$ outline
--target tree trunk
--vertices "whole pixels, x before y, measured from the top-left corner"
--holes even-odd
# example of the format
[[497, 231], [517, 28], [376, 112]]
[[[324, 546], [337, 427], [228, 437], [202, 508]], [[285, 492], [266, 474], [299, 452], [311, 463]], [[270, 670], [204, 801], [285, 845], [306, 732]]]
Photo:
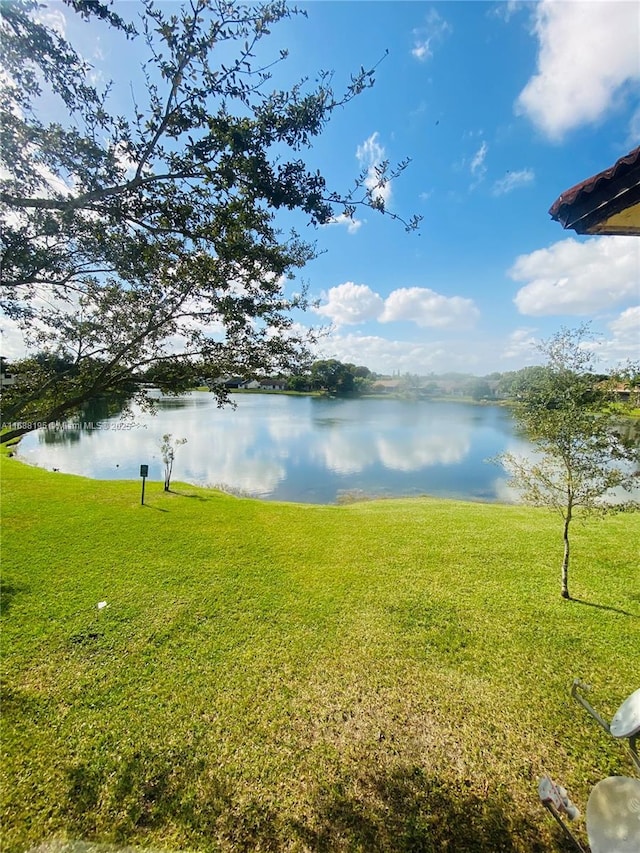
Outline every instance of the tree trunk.
[[[35, 428], [30, 425], [25, 427], [13, 428], [9, 428], [0, 435], [0, 444], [5, 444], [30, 432]], [[43, 421], [43, 426], [45, 425]]]
[[570, 552], [569, 533], [569, 527], [571, 520], [571, 507], [569, 505], [565, 519], [563, 536], [564, 544], [564, 553], [561, 572], [561, 583], [562, 585], [561, 594], [563, 598], [568, 599], [571, 597], [569, 593], [568, 582], [568, 576]]

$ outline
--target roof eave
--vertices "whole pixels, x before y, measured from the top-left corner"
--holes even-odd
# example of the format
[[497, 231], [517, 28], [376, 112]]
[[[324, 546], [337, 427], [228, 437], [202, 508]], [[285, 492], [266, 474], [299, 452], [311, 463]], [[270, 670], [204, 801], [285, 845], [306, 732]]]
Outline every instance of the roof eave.
[[563, 192], [550, 208], [549, 213], [552, 219], [561, 223], [563, 228], [575, 230], [579, 234], [640, 234], [640, 218], [632, 216], [631, 221], [610, 221], [622, 213], [631, 209], [640, 203], [640, 146], [604, 171]]
[[637, 171], [635, 185], [622, 188], [617, 195], [612, 198], [605, 197], [601, 190], [596, 198], [594, 192], [580, 203], [576, 202], [572, 204], [562, 205], [555, 211], [550, 213], [553, 219], [561, 223], [563, 228], [575, 230], [579, 234], [605, 233], [610, 234], [638, 234], [640, 229], [639, 225], [623, 224], [607, 226], [607, 222], [624, 211], [640, 203], [640, 166]]

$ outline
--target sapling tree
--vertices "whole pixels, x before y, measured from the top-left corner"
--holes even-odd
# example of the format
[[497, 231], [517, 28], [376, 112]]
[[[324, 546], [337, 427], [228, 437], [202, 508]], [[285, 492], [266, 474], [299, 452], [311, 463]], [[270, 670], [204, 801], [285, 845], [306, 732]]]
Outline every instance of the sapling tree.
[[185, 438], [172, 440], [172, 434], [168, 433], [163, 435], [162, 442], [160, 446], [161, 456], [164, 466], [164, 491], [169, 491], [176, 449], [178, 447], [187, 443], [187, 439]]
[[602, 513], [623, 500], [619, 497], [637, 482], [640, 457], [638, 443], [619, 428], [620, 413], [609, 406], [610, 394], [608, 385], [598, 380], [593, 371], [593, 355], [586, 345], [587, 325], [575, 329], [563, 329], [538, 347], [546, 357], [545, 367], [531, 372], [516, 392], [514, 410], [515, 418], [536, 450], [530, 458], [508, 452], [497, 457], [510, 475], [510, 485], [517, 488], [526, 502], [555, 510], [562, 519], [563, 556], [561, 566], [561, 596], [569, 599], [570, 527], [578, 509], [583, 516]]

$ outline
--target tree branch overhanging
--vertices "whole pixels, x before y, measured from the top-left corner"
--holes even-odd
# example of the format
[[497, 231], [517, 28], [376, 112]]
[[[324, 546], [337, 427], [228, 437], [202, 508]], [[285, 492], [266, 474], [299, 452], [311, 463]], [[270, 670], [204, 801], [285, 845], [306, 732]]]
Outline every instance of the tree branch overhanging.
[[[375, 188], [362, 175], [347, 193], [329, 190], [322, 175], [308, 167], [298, 152], [309, 148], [335, 112], [373, 85], [375, 68], [358, 72], [338, 94], [331, 74], [321, 72], [313, 85], [306, 78], [285, 90], [268, 91], [273, 66], [286, 60], [286, 50], [278, 50], [274, 59], [255, 62], [254, 48], [281, 19], [300, 13], [279, 0], [246, 7], [235, 0], [188, 0], [177, 7], [143, 2], [141, 31], [147, 52], [145, 103], [134, 95], [132, 116], [109, 114], [110, 87], [101, 92], [87, 81], [87, 68], [78, 51], [33, 14], [37, 6], [29, 0], [0, 4], [6, 31], [0, 49], [6, 71], [0, 108], [3, 144], [0, 148], [3, 305], [44, 350], [23, 364], [21, 382], [3, 392], [3, 409], [16, 417], [68, 412], [91, 395], [130, 387], [135, 371], [172, 359], [171, 339], [186, 339], [190, 358], [218, 359], [221, 366], [256, 372], [305, 355], [303, 338], [269, 340], [266, 331], [291, 329], [291, 311], [305, 302], [288, 295], [289, 281], [318, 250], [295, 235], [284, 240], [279, 233], [278, 210], [296, 211], [303, 221], [317, 226], [366, 206], [413, 231], [419, 220], [385, 208], [378, 193], [409, 164], [380, 164]], [[128, 8], [120, 5], [117, 14], [99, 0], [65, 0], [77, 14], [110, 27], [124, 39], [136, 38], [136, 28], [125, 19]], [[38, 115], [41, 91], [64, 103], [69, 125], [43, 123]], [[221, 41], [237, 52], [225, 65], [216, 62]], [[203, 325], [215, 321], [221, 340], [216, 341]]]

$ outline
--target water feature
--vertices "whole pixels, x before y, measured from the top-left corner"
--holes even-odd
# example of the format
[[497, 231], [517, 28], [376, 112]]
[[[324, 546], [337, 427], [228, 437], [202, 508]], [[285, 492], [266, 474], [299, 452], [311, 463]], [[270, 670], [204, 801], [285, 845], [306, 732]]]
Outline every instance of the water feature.
[[95, 410], [82, 421], [32, 433], [22, 439], [18, 455], [31, 464], [99, 479], [137, 478], [140, 464], [148, 464], [150, 480], [163, 480], [159, 445], [165, 432], [188, 441], [176, 451], [173, 480], [226, 488], [261, 498], [327, 504], [350, 495], [381, 496], [431, 495], [476, 500], [509, 500], [502, 469], [486, 460], [502, 451], [523, 449], [527, 444], [517, 436], [509, 410], [495, 406], [479, 406], [453, 402], [407, 401], [391, 399], [360, 399], [348, 400], [256, 394], [234, 394], [235, 409], [217, 407], [213, 394], [196, 392], [184, 396], [159, 399], [155, 415], [133, 408], [132, 418], [123, 420], [111, 410]]

